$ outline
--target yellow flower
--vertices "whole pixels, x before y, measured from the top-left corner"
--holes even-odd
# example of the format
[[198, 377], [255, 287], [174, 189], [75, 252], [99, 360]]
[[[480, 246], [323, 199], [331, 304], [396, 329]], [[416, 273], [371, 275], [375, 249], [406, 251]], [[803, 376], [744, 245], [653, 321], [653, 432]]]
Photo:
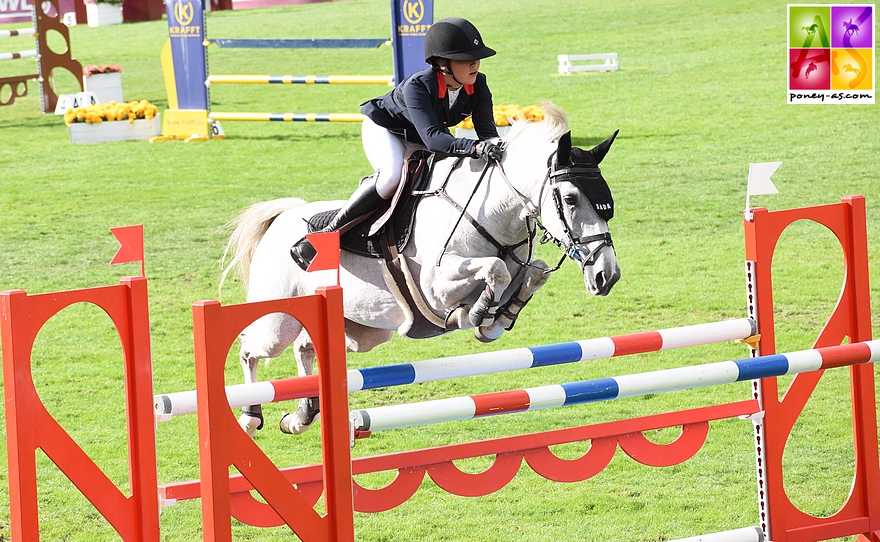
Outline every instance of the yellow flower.
[[[518, 120], [523, 120], [531, 122], [537, 122], [543, 120], [544, 116], [543, 112], [540, 106], [534, 105], [523, 107], [513, 104], [507, 105], [493, 105], [493, 115], [496, 126], [508, 126], [511, 119]], [[469, 116], [455, 127], [459, 128], [474, 130], [473, 119]]]
[[69, 125], [74, 122], [99, 123], [105, 120], [110, 121], [127, 121], [130, 125], [137, 119], [143, 119], [152, 120], [158, 113], [158, 108], [146, 100], [123, 103], [111, 102], [103, 104], [94, 104], [87, 107], [81, 107], [67, 110], [64, 115], [65, 124]]

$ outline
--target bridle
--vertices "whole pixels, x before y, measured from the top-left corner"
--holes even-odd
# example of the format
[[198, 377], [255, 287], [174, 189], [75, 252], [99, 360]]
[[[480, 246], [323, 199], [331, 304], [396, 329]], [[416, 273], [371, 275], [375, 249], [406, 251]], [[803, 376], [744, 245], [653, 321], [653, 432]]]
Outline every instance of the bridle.
[[[545, 273], [551, 273], [559, 269], [567, 256], [577, 262], [583, 271], [588, 266], [595, 265], [599, 251], [605, 246], [614, 247], [610, 232], [574, 238], [571, 227], [563, 211], [563, 202], [558, 183], [552, 181], [561, 175], [573, 175], [589, 173], [600, 173], [600, 169], [575, 166], [558, 167], [554, 152], [548, 159], [547, 172], [541, 184], [541, 188], [538, 198], [539, 205], [537, 209], [526, 196], [512, 185], [501, 162], [494, 163], [511, 191], [516, 195], [527, 212], [526, 221], [529, 234], [527, 240], [529, 244], [529, 262], [518, 264], [532, 267], [531, 260], [534, 251], [533, 242], [536, 235], [536, 228], [541, 230], [542, 234], [539, 243], [544, 244], [551, 242], [562, 250], [563, 254], [557, 264], [551, 268], [545, 270]], [[555, 209], [563, 229], [565, 238], [560, 239], [553, 235], [543, 224], [540, 219], [540, 205], [545, 199], [545, 190], [549, 187], [553, 195]], [[598, 241], [601, 242], [590, 251], [586, 258], [581, 257], [580, 248]]]
[[[587, 266], [594, 265], [599, 251], [606, 246], [614, 248], [611, 233], [607, 231], [603, 233], [575, 238], [571, 232], [571, 228], [564, 215], [562, 198], [558, 183], [551, 182], [556, 212], [567, 238], [567, 242], [558, 240], [542, 226], [544, 233], [541, 240], [542, 244], [551, 241], [563, 250], [565, 255], [578, 262], [582, 270]], [[552, 181], [557, 177], [565, 175], [575, 175], [592, 173], [600, 175], [601, 171], [598, 167], [567, 166], [561, 169], [557, 165], [554, 153], [548, 160], [548, 175], [544, 182]], [[589, 253], [586, 258], [582, 259], [579, 248], [583, 246], [589, 248], [589, 243], [600, 241]], [[563, 262], [564, 256], [557, 267]]]
[[[606, 246], [614, 248], [610, 232], [574, 238], [571, 227], [564, 214], [562, 198], [558, 184], [550, 181], [562, 175], [575, 175], [589, 173], [600, 173], [599, 167], [591, 168], [576, 166], [557, 167], [555, 152], [548, 159], [547, 172], [541, 184], [537, 207], [511, 183], [501, 162], [487, 161], [470, 197], [463, 207], [453, 200], [446, 192], [445, 188], [456, 166], [451, 169], [445, 180], [438, 189], [420, 195], [435, 195], [443, 198], [459, 211], [460, 215], [451, 232], [436, 263], [438, 266], [454, 233], [462, 219], [466, 219], [481, 235], [498, 249], [500, 256], [510, 256], [515, 263], [522, 267], [540, 268], [533, 264], [534, 246], [537, 230], [541, 230], [540, 244], [551, 242], [562, 250], [563, 254], [559, 261], [554, 267], [546, 269], [541, 267], [544, 273], [551, 273], [559, 269], [567, 256], [577, 262], [583, 271], [587, 267], [595, 264], [599, 251]], [[498, 241], [466, 211], [474, 195], [489, 169], [493, 166], [497, 168], [502, 178], [526, 211], [526, 226], [528, 233], [525, 239], [513, 245], [503, 245]], [[565, 235], [564, 239], [557, 238], [544, 226], [540, 219], [540, 206], [545, 197], [545, 190], [549, 187], [553, 194], [554, 205]], [[527, 262], [516, 256], [514, 250], [525, 244], [529, 246]], [[596, 242], [601, 242], [588, 252], [586, 259], [581, 256], [580, 248]]]

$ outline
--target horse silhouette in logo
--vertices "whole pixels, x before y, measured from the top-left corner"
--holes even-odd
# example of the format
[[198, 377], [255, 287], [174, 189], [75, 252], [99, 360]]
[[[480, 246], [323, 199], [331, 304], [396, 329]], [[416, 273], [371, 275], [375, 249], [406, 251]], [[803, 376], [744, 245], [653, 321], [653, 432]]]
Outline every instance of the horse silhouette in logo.
[[848, 63], [843, 66], [843, 71], [846, 72], [851, 72], [856, 74], [856, 77], [860, 76], [861, 73], [859, 69], [852, 66], [852, 65]]
[[859, 33], [859, 26], [852, 23], [852, 18], [850, 18], [849, 22], [843, 21], [843, 24], [846, 30], [844, 35], [852, 36]]
[[808, 66], [805, 72], [805, 79], [808, 79], [811, 72], [818, 70], [818, 66], [814, 63], [816, 62], [811, 61]]
[[815, 34], [818, 29], [818, 24], [815, 23], [810, 26], [806, 26], [802, 27], [802, 30], [806, 31], [808, 35], [812, 35]]

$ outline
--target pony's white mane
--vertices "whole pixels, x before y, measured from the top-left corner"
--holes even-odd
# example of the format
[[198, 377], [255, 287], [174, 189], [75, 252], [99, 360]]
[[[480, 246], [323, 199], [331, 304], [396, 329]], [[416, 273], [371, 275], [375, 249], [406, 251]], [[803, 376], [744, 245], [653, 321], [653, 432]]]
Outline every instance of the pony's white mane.
[[526, 137], [539, 139], [548, 142], [555, 142], [568, 131], [568, 122], [567, 117], [564, 111], [549, 101], [545, 100], [541, 104], [544, 115], [544, 119], [539, 122], [532, 122], [525, 120], [512, 119], [510, 132], [504, 139], [509, 142]]

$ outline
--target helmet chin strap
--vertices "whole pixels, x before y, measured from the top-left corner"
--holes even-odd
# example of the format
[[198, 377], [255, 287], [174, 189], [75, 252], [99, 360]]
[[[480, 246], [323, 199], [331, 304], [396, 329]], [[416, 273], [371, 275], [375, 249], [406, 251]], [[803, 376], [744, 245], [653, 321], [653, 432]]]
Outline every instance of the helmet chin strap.
[[455, 82], [459, 84], [460, 88], [465, 85], [457, 79], [449, 67], [449, 62], [450, 61], [446, 60], [445, 65], [440, 67], [440, 72], [452, 77]]

